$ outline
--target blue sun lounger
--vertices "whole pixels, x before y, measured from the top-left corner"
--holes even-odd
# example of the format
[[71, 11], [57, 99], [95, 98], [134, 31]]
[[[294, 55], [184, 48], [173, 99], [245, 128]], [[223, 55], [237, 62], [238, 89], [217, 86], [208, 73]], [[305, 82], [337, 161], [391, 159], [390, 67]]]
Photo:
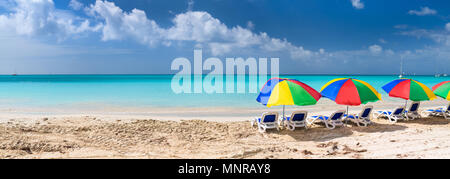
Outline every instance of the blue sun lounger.
[[374, 117], [378, 118], [381, 117], [386, 117], [388, 118], [390, 122], [395, 123], [399, 120], [401, 119], [405, 119], [404, 112], [405, 111], [404, 107], [398, 107], [391, 111], [386, 110], [382, 111], [378, 111], [374, 112]]
[[435, 109], [429, 109], [424, 111], [424, 113], [426, 113], [430, 116], [442, 116], [446, 119], [450, 119], [450, 102], [446, 107], [442, 107]]
[[373, 106], [369, 105], [366, 105], [359, 114], [354, 114], [344, 115], [344, 117], [345, 117], [351, 121], [355, 123], [359, 126], [363, 125], [364, 127], [368, 127], [366, 126], [373, 123], [372, 122], [370, 118], [371, 117], [371, 113], [373, 109]]
[[305, 127], [306, 130], [307, 128], [307, 124], [306, 120], [307, 116], [307, 112], [305, 111], [294, 111], [289, 118], [288, 116], [285, 121], [283, 121], [284, 126], [289, 129], [289, 130], [294, 131], [296, 127]]
[[344, 123], [342, 121], [343, 118], [345, 113], [345, 110], [340, 110], [331, 114], [330, 117], [321, 115], [317, 116], [313, 116], [306, 118], [309, 119], [308, 124], [313, 124], [318, 120], [319, 120], [325, 124], [326, 128], [330, 129], [334, 129], [337, 126], [343, 126]]
[[253, 118], [255, 119], [251, 120], [251, 124], [253, 127], [255, 123], [257, 124], [259, 132], [264, 132], [268, 129], [275, 129], [275, 127], [278, 131], [279, 129], [277, 122], [278, 116], [279, 116], [277, 112], [266, 112], [265, 114], [264, 112], [261, 118]]
[[411, 104], [409, 109], [404, 112], [406, 112], [406, 116], [408, 120], [411, 118], [413, 120], [417, 118], [421, 118], [421, 116], [418, 111], [419, 111], [420, 102], [414, 102]]

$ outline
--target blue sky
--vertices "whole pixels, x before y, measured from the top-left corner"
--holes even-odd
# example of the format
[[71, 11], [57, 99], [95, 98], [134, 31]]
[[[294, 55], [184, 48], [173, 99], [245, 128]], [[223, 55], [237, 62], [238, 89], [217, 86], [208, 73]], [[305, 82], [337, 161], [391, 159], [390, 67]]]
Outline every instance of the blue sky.
[[23, 74], [160, 74], [175, 73], [169, 69], [172, 60], [178, 57], [193, 59], [193, 49], [202, 49], [204, 58], [211, 57], [218, 57], [222, 59], [226, 57], [280, 57], [280, 74], [399, 74], [400, 57], [405, 60], [405, 72], [420, 74], [450, 73], [450, 2], [434, 0], [320, 0], [308, 1], [286, 0], [273, 1], [265, 0], [154, 0], [57, 0], [5, 0], [0, 2], [0, 74], [18, 73]]

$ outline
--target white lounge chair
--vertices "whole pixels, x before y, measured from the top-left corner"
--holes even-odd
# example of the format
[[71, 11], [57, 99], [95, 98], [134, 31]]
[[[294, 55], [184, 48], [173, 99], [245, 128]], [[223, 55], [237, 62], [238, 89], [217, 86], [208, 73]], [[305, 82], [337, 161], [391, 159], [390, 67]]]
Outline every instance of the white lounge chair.
[[390, 122], [395, 123], [399, 120], [401, 119], [405, 119], [404, 112], [404, 107], [398, 107], [391, 111], [386, 110], [382, 111], [378, 111], [374, 112], [374, 117], [378, 118], [381, 117], [386, 117], [388, 118]]
[[422, 112], [425, 113], [429, 115], [430, 116], [442, 116], [446, 119], [450, 119], [450, 102], [446, 107], [442, 107], [434, 109], [429, 109]]
[[[319, 120], [324, 123], [327, 128], [329, 129], [333, 129], [337, 126], [343, 126], [344, 124], [342, 120], [342, 119], [344, 116], [345, 110], [340, 110], [331, 114], [330, 117], [321, 115], [317, 116], [312, 116], [307, 118], [308, 120], [307, 119], [308, 124], [313, 124], [318, 120]], [[309, 120], [311, 121], [308, 121]]]
[[413, 102], [410, 106], [408, 110], [406, 110], [406, 116], [408, 120], [411, 118], [413, 120], [417, 118], [421, 118], [421, 116], [418, 111], [419, 111], [420, 102]]
[[366, 105], [359, 114], [353, 114], [345, 115], [346, 118], [355, 123], [359, 126], [364, 125], [362, 126], [367, 127], [367, 125], [372, 124], [371, 117], [371, 113], [373, 109], [373, 106], [369, 105]]
[[307, 128], [307, 124], [306, 120], [307, 116], [307, 112], [305, 111], [294, 111], [289, 118], [288, 116], [285, 121], [283, 121], [285, 127], [292, 131], [294, 131], [296, 127], [305, 127], [306, 130]]
[[259, 132], [264, 132], [268, 129], [275, 129], [279, 130], [279, 128], [277, 124], [278, 114], [277, 112], [266, 112], [265, 114], [264, 112], [261, 118], [257, 118], [257, 117], [252, 120], [251, 119], [251, 124], [253, 127], [255, 123], [257, 124]]

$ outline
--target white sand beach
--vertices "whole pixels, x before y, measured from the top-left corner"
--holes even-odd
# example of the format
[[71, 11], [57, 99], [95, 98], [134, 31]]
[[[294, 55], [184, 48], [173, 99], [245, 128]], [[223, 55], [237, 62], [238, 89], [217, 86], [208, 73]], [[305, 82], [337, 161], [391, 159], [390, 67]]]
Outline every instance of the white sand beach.
[[[256, 128], [250, 126], [249, 120], [265, 111], [276, 111], [281, 112], [279, 107], [267, 109], [236, 109], [232, 108], [176, 109], [167, 110], [157, 109], [147, 111], [124, 109], [117, 109], [109, 111], [64, 111], [43, 113], [29, 109], [24, 111], [11, 109], [3, 111], [0, 116], [0, 158], [450, 158], [450, 120], [437, 117], [430, 117], [409, 121], [403, 121], [393, 124], [384, 119], [373, 119], [374, 125], [366, 127], [358, 127], [350, 123], [344, 127], [331, 130], [319, 125], [314, 125], [309, 130], [299, 129], [295, 131], [283, 130], [279, 131], [273, 130], [266, 133], [259, 133]], [[345, 106], [329, 105], [320, 104], [315, 106], [303, 107], [287, 107], [287, 114], [294, 110], [302, 109], [308, 111], [312, 114], [322, 114], [327, 115], [337, 109], [345, 109]], [[388, 109], [404, 103], [377, 102], [373, 104], [376, 110], [381, 109]], [[436, 100], [432, 102], [422, 102], [421, 110], [446, 104], [444, 100]], [[362, 107], [350, 107], [351, 114], [359, 111]]]

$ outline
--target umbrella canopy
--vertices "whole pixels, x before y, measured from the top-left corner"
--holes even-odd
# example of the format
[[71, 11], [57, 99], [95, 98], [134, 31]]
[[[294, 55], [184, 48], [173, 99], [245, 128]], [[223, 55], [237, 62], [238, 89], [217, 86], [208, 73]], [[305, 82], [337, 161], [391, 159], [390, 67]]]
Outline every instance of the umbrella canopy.
[[381, 99], [381, 95], [371, 85], [366, 82], [360, 80], [349, 78], [339, 78], [330, 81], [323, 86], [321, 90], [321, 95], [334, 101], [338, 104], [356, 106], [361, 104], [365, 104], [369, 102], [373, 102], [377, 101]]
[[400, 98], [407, 100], [418, 101], [432, 100], [436, 99], [436, 97], [433, 93], [430, 88], [429, 88], [425, 85], [415, 80], [411, 79], [397, 79], [390, 82], [382, 87], [384, 91], [385, 91], [390, 95], [388, 96]]
[[309, 86], [299, 81], [292, 79], [277, 78], [273, 78], [268, 80], [261, 90], [257, 98], [258, 102], [268, 107], [280, 105], [297, 105], [302, 106], [309, 105], [313, 105], [317, 103], [321, 96], [318, 92]]
[[432, 90], [436, 95], [448, 100], [449, 102], [450, 100], [450, 81], [444, 81], [432, 87]]

